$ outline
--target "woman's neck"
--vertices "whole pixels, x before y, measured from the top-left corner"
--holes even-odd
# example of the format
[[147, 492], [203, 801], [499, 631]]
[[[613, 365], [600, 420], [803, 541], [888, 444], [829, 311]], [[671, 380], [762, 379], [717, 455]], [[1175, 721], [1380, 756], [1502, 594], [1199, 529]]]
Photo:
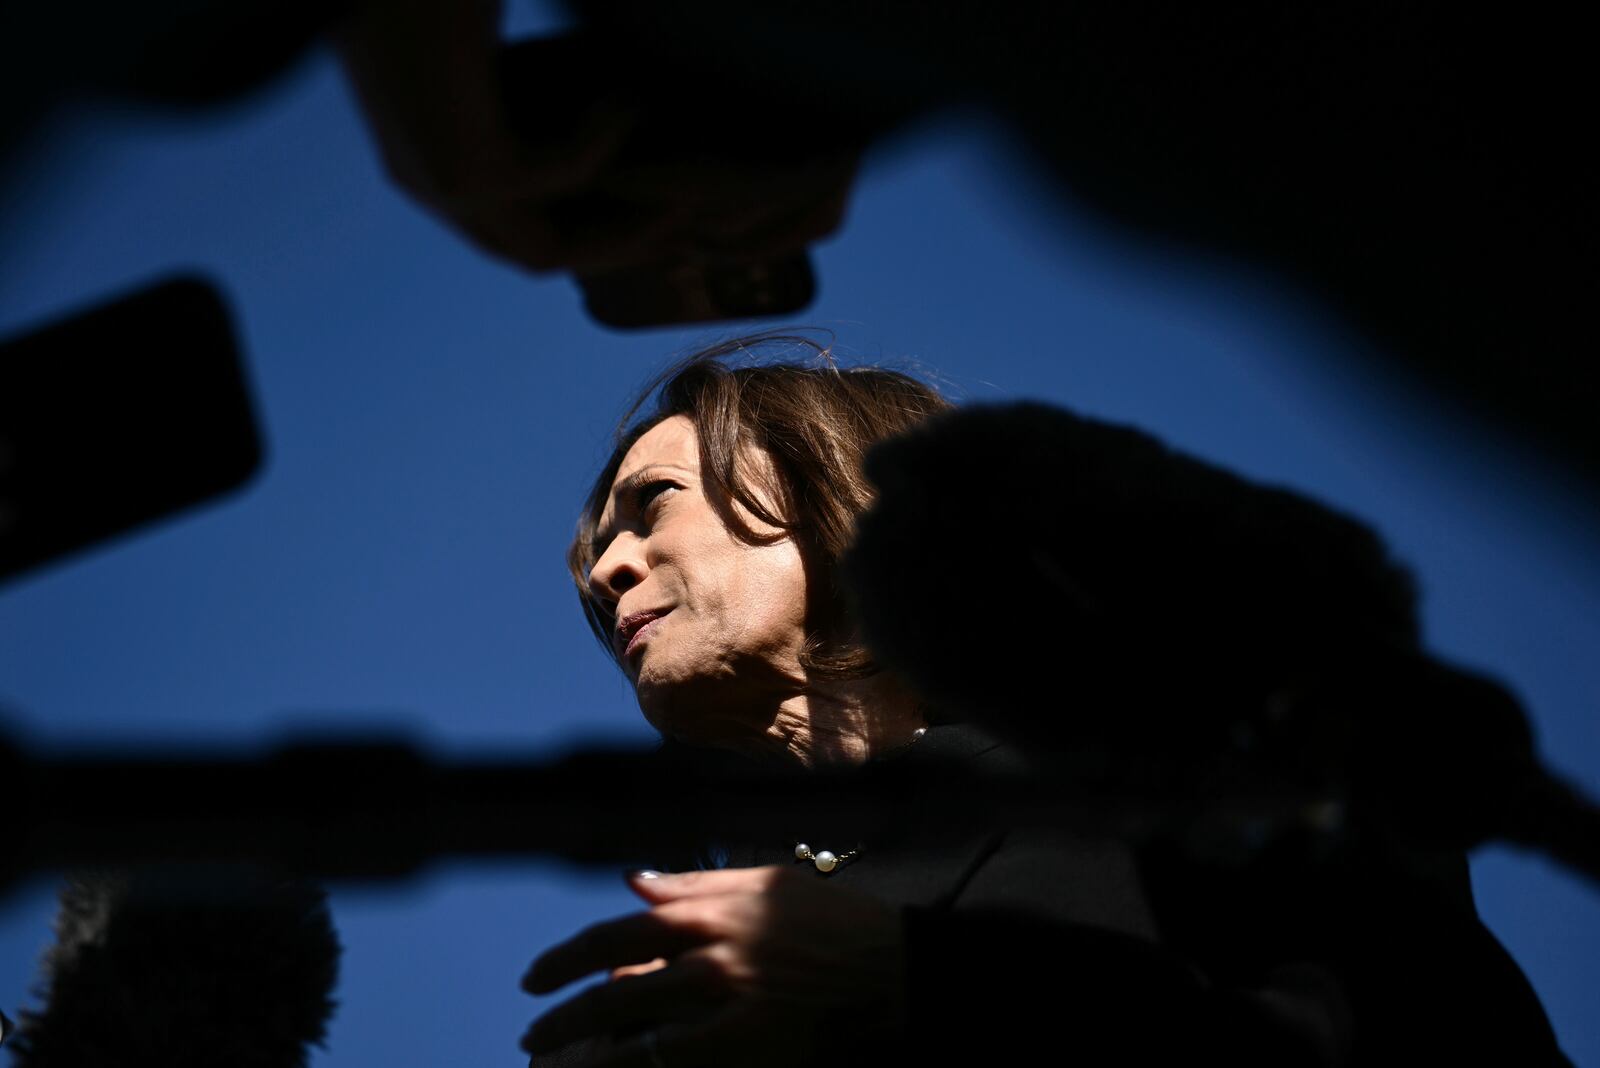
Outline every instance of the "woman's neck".
[[901, 682], [884, 672], [869, 677], [814, 686], [783, 701], [763, 738], [770, 751], [805, 767], [861, 765], [912, 742], [926, 725], [920, 702]]

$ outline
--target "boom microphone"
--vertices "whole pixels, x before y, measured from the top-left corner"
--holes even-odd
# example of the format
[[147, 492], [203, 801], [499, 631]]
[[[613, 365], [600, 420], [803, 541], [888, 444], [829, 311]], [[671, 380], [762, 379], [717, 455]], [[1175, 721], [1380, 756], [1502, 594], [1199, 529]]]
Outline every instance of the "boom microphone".
[[323, 1042], [340, 950], [320, 888], [249, 867], [145, 869], [134, 873], [77, 873], [62, 888], [55, 944], [47, 953], [39, 994], [45, 999], [43, 1009], [23, 1012], [16, 1040], [16, 1068], [199, 1068], [225, 1064], [238, 1068], [305, 1068], [309, 1046]]

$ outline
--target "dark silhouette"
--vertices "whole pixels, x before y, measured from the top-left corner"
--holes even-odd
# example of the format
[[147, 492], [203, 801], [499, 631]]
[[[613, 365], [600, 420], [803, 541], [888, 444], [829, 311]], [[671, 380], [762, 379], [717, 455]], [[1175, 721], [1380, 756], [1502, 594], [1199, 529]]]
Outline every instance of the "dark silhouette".
[[[8, 9], [0, 154], [64, 103], [98, 93], [189, 104], [232, 98], [283, 70], [317, 30], [335, 21], [394, 177], [484, 248], [537, 269], [574, 269], [598, 314], [626, 323], [720, 314], [770, 314], [810, 293], [801, 250], [838, 225], [854, 154], [916, 116], [955, 102], [977, 102], [1023, 133], [1068, 197], [1150, 241], [1257, 263], [1313, 293], [1376, 343], [1369, 366], [1428, 385], [1436, 403], [1482, 416], [1565, 461], [1595, 492], [1600, 470], [1588, 309], [1595, 305], [1599, 179], [1586, 144], [1585, 39], [1566, 13], [1523, 14], [1447, 5], [1347, 5], [1331, 11], [1251, 3], [1222, 12], [1129, 4], [1022, 5], [944, 14], [923, 4], [771, 9], [719, 0], [660, 5], [626, 0], [572, 2], [578, 30], [554, 45], [495, 49], [495, 5], [329, 7], [190, 4], [64, 12], [37, 3]], [[466, 114], [493, 145], [488, 152], [459, 121]], [[515, 159], [499, 169], [469, 156]]]
[[[1149, 435], [1037, 404], [966, 408], [934, 419], [871, 453], [866, 470], [881, 491], [844, 566], [872, 649], [950, 713], [1073, 757], [1072, 779], [1172, 803], [1171, 814], [1215, 833], [1208, 806], [1276, 795], [1293, 804], [1328, 799], [1355, 833], [1380, 833], [1418, 849], [1462, 849], [1496, 838], [1537, 846], [1600, 879], [1597, 812], [1539, 766], [1526, 716], [1514, 696], [1493, 680], [1434, 659], [1421, 644], [1410, 577], [1369, 528], [1292, 491], [1258, 485], [1172, 450]], [[1233, 832], [1261, 836], [1246, 819]]]
[[35, 761], [0, 749], [0, 801], [26, 831], [6, 858], [12, 869], [96, 863], [264, 860], [303, 874], [397, 878], [436, 856], [549, 853], [609, 863], [670, 852], [693, 839], [722, 841], [762, 859], [773, 827], [794, 811], [874, 836], [982, 824], [1109, 834], [1133, 847], [1160, 939], [987, 909], [961, 913], [906, 907], [911, 1052], [932, 1064], [979, 1055], [1000, 1028], [1010, 1044], [1051, 1039], [1062, 997], [1086, 1011], [1073, 1046], [1082, 1057], [1172, 1056], [1188, 1048], [1227, 1053], [1241, 1063], [1400, 1062], [1474, 1057], [1561, 1064], [1537, 997], [1474, 913], [1462, 849], [1495, 838], [1533, 846], [1596, 876], [1597, 810], [1539, 768], [1521, 709], [1503, 687], [1431, 659], [1418, 641], [1409, 582], [1369, 529], [1291, 492], [1259, 487], [1128, 431], [1035, 404], [947, 413], [872, 453], [866, 468], [881, 492], [844, 567], [871, 650], [917, 685], [944, 718], [972, 718], [1006, 733], [1033, 758], [1030, 772], [980, 776], [964, 765], [906, 759], [861, 775], [782, 774], [771, 767], [666, 754], [580, 754], [552, 764], [433, 765], [402, 745], [299, 746], [267, 760], [191, 753], [185, 761], [82, 757]]
[[260, 469], [263, 450], [228, 308], [216, 286], [199, 278], [181, 277], [161, 281], [0, 344], [0, 582], [238, 488]]
[[[1023, 135], [1067, 197], [1151, 243], [1260, 264], [1320, 299], [1376, 344], [1365, 371], [1399, 371], [1390, 383], [1424, 382], [1444, 406], [1483, 415], [1569, 461], [1594, 487], [1600, 476], [1600, 442], [1590, 417], [1597, 400], [1589, 315], [1600, 287], [1600, 173], [1584, 147], [1588, 91], [1581, 34], [1567, 16], [1537, 17], [1442, 5], [1345, 5], [1329, 10], [1251, 3], [1219, 11], [1140, 4], [1014, 5], [946, 17], [922, 4], [771, 9], [719, 0], [660, 6], [633, 0], [572, 3], [598, 55], [654, 90], [658, 56], [669, 52], [711, 111], [737, 129], [766, 130], [768, 114], [809, 116], [796, 130], [797, 155], [839, 137], [876, 138], [911, 117], [959, 100], [979, 103]], [[725, 160], [712, 174], [738, 173]]]
[[330, 996], [336, 980], [339, 947], [320, 888], [244, 867], [74, 874], [63, 887], [54, 943], [46, 959], [40, 993], [47, 1003], [39, 1012], [24, 1012], [13, 1051], [17, 1068], [146, 1068], [227, 1064], [263, 1068], [304, 1068], [311, 1045], [321, 1045], [334, 1004]]
[[[1418, 643], [1407, 580], [1368, 531], [1290, 494], [1264, 490], [1166, 451], [1150, 439], [1039, 408], [961, 415], [882, 455], [871, 469], [885, 493], [859, 548], [856, 590], [872, 646], [937, 702], [1054, 754], [1056, 774], [993, 787], [1001, 803], [1117, 828], [1136, 844], [1170, 955], [1138, 952], [1099, 933], [990, 916], [910, 916], [920, 1017], [911, 1030], [929, 1060], [984, 1055], [993, 1025], [1048, 1041], [1062, 998], [1090, 1022], [1075, 1053], [1228, 1051], [1241, 1063], [1288, 1060], [1304, 1038], [1231, 1023], [1268, 1018], [1230, 988], [1287, 1001], [1332, 979], [1361, 1025], [1351, 1057], [1367, 1061], [1560, 1059], [1535, 998], [1473, 914], [1459, 850], [1495, 838], [1533, 845], [1595, 875], [1595, 809], [1539, 768], [1523, 712], [1503, 686], [1432, 659]], [[598, 314], [618, 323], [770, 310], [810, 293], [800, 250], [836, 224], [854, 153], [916, 116], [959, 99], [985, 102], [1024, 134], [1068, 194], [1147, 239], [1261, 263], [1316, 294], [1378, 345], [1375, 359], [1566, 460], [1594, 490], [1600, 483], [1588, 317], [1595, 295], [1596, 171], [1583, 151], [1582, 35], [1559, 23], [1440, 7], [1155, 12], [1131, 5], [1020, 7], [940, 19], [923, 4], [779, 11], [715, 0], [663, 5], [611, 1], [573, 4], [580, 30], [561, 45], [570, 69], [606, 70], [605, 84], [548, 100], [551, 50], [485, 51], [475, 63], [520, 141], [560, 148], [530, 161], [528, 195], [497, 198], [422, 178], [408, 188], [486, 248], [539, 269], [572, 268]], [[620, 842], [596, 832], [622, 813], [597, 806], [559, 830], [522, 820], [606, 783], [615, 763], [435, 770], [393, 748], [309, 751], [290, 763], [36, 761], [0, 747], [0, 787], [26, 832], [5, 859], [12, 872], [64, 862], [270, 858], [296, 870], [394, 876], [439, 853], [555, 850], [591, 860], [658, 844], [649, 827]], [[11, 151], [52, 109], [86, 90], [189, 104], [230, 97], [284, 69], [334, 12], [194, 4], [164, 16], [105, 4], [86, 20], [127, 27], [60, 61], [75, 22], [40, 4], [5, 13], [6, 69], [0, 153]], [[132, 976], [69, 936], [28, 1049], [38, 1055], [93, 1016], [119, 1036], [135, 1025], [115, 1013]], [[110, 520], [27, 506], [57, 527], [5, 559], [12, 573], [238, 481], [254, 463], [253, 442], [226, 476], [166, 498], [138, 488]], [[376, 126], [427, 145], [440, 131], [415, 127], [381, 62], [368, 102]], [[1010, 619], [1013, 631], [951, 630], [923, 575], [947, 571], [936, 592], [979, 602], [963, 619]], [[298, 1043], [320, 1035], [326, 993], [291, 987]], [[1019, 562], [1008, 537], [1024, 502], [1051, 537]], [[700, 797], [702, 825], [732, 839], [760, 807], [712, 816]], [[548, 120], [602, 109], [608, 95], [629, 130]], [[1046, 983], [1009, 981], [1042, 957], [1074, 963]], [[939, 776], [949, 803], [974, 804], [988, 786]], [[148, 913], [192, 936], [202, 928], [188, 905]], [[783, 150], [832, 162], [792, 182]], [[107, 814], [82, 800], [110, 783], [128, 803]], [[716, 785], [771, 800], [783, 785], [765, 779]], [[9, 394], [51, 426], [58, 413], [26, 390]], [[517, 234], [507, 220], [531, 201], [537, 234]], [[233, 1036], [265, 1033], [247, 1012], [223, 1027]], [[998, 560], [1026, 568], [1025, 582], [995, 582]], [[263, 1063], [294, 1063], [301, 1046], [288, 1043]], [[373, 797], [406, 798], [399, 820]], [[197, 781], [216, 806], [192, 812]], [[332, 981], [327, 961], [300, 974]], [[986, 1026], [944, 1028], [963, 1014]]]
[[[1117, 799], [1134, 827], [1140, 801], [1153, 807], [1133, 841], [1161, 947], [1107, 931], [1018, 917], [913, 911], [907, 921], [911, 1004], [924, 1012], [907, 1033], [934, 1036], [916, 1054], [955, 1064], [983, 1055], [993, 1033], [1050, 1041], [1061, 1004], [1074, 1007], [1068, 1047], [1091, 1063], [1165, 1061], [1207, 1050], [1236, 1063], [1565, 1063], [1532, 988], [1474, 913], [1463, 849], [1495, 838], [1541, 847], [1600, 879], [1600, 810], [1540, 768], [1521, 707], [1502, 686], [1436, 661], [1421, 647], [1409, 578], [1368, 528], [1290, 491], [1261, 487], [1169, 449], [1148, 435], [1035, 404], [964, 409], [937, 417], [873, 451], [866, 468], [881, 492], [845, 565], [868, 644], [950, 714], [1003, 732], [1028, 751], [1053, 750], [1043, 773]], [[1054, 962], [1047, 983], [1029, 973], [1039, 960]], [[984, 1019], [985, 1028], [939, 1025], [950, 1019]]]

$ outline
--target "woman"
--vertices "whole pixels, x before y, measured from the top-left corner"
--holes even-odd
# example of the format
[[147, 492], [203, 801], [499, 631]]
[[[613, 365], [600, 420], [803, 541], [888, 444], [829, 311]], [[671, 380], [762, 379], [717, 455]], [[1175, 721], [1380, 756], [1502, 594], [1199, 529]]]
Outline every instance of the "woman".
[[[872, 499], [861, 465], [870, 446], [950, 407], [935, 391], [907, 376], [877, 369], [835, 370], [825, 362], [730, 369], [724, 359], [758, 344], [802, 346], [810, 356], [828, 355], [808, 339], [770, 337], [733, 342], [698, 354], [659, 379], [659, 408], [622, 435], [588, 502], [569, 558], [591, 626], [633, 683], [645, 717], [670, 741], [814, 768], [898, 757], [1000, 759], [1003, 752], [977, 734], [954, 725], [929, 727], [929, 709], [908, 687], [874, 666], [858, 641], [835, 573], [858, 516]], [[771, 1063], [803, 1063], [820, 1052], [840, 1011], [857, 1050], [890, 1037], [905, 1010], [899, 905], [947, 906], [963, 896], [1014, 897], [1014, 877], [996, 864], [992, 879], [979, 877], [994, 836], [975, 830], [940, 835], [938, 842], [862, 844], [845, 829], [809, 826], [778, 833], [765, 849], [736, 850], [726, 870], [634, 879], [633, 886], [656, 910], [645, 918], [550, 951], [529, 974], [528, 988], [542, 992], [599, 969], [627, 966], [628, 980], [596, 989], [548, 1013], [528, 1036], [541, 1052], [573, 1039], [663, 1026], [616, 1045], [614, 1052], [678, 1064], [748, 1061], [754, 1048]], [[676, 1023], [678, 1007], [721, 1003], [727, 1010], [685, 1014], [694, 1024]], [[637, 974], [655, 957], [673, 961], [652, 974]], [[811, 862], [795, 859], [800, 845], [813, 845]]]
[[[1347, 942], [1368, 928], [1382, 932], [1360, 969], [1298, 956], [1317, 940], [1248, 931], [1268, 951], [1247, 970], [1214, 944], [1201, 961], [1162, 947], [1184, 931], [1157, 922], [1156, 910], [1194, 926], [1188, 872], [1150, 883], [1163, 869], [1122, 842], [1054, 830], [987, 826], [979, 817], [958, 826], [908, 827], [892, 840], [862, 842], [847, 825], [819, 826], [799, 812], [766, 843], [733, 847], [722, 870], [629, 877], [650, 911], [595, 926], [538, 958], [523, 985], [543, 994], [600, 971], [613, 978], [555, 1007], [524, 1038], [536, 1064], [694, 1065], [940, 1062], [1056, 1044], [1085, 1062], [1219, 1054], [1235, 1063], [1330, 1064], [1347, 1060], [1354, 1017], [1373, 1021], [1384, 1036], [1404, 1031], [1404, 996], [1383, 989], [1385, 950], [1413, 906], [1359, 910]], [[805, 339], [764, 337], [707, 349], [671, 370], [644, 394], [660, 396], [655, 411], [623, 434], [588, 500], [569, 559], [591, 626], [633, 684], [645, 717], [671, 742], [741, 758], [820, 769], [879, 761], [958, 760], [971, 767], [1016, 769], [1027, 761], [966, 725], [953, 724], [890, 672], [879, 670], [861, 644], [837, 572], [857, 519], [873, 499], [861, 469], [867, 449], [949, 408], [930, 388], [895, 372], [781, 364], [730, 369], [725, 358], [765, 342], [820, 348]], [[1314, 887], [1305, 899], [1335, 910], [1339, 895]], [[1250, 876], [1257, 894], [1290, 883]], [[1372, 894], [1361, 868], [1349, 892]], [[945, 576], [932, 567], [919, 580], [936, 585]]]
[[877, 672], [854, 642], [835, 573], [857, 515], [871, 500], [861, 468], [865, 449], [949, 405], [920, 383], [890, 372], [767, 367], [728, 372], [717, 360], [720, 349], [693, 359], [665, 383], [660, 411], [631, 430], [614, 454], [589, 501], [570, 559], [591, 625], [634, 684], [643, 714], [665, 737], [751, 756], [789, 759], [803, 765], [858, 763], [908, 741], [924, 723], [914, 694]]

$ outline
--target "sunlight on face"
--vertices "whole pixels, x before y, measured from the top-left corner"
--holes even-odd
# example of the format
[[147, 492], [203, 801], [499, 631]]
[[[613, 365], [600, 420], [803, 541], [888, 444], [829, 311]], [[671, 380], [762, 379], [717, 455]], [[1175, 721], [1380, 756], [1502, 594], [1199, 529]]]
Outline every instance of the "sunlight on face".
[[[803, 680], [799, 659], [806, 635], [806, 578], [801, 555], [792, 537], [754, 546], [738, 539], [720, 519], [700, 480], [697, 435], [688, 416], [669, 417], [642, 436], [623, 458], [596, 533], [605, 547], [589, 574], [593, 594], [614, 605], [617, 625], [612, 638], [647, 719], [662, 732], [695, 744], [741, 749], [771, 723], [771, 694], [793, 691]], [[759, 533], [771, 532], [741, 509], [739, 513]]]

